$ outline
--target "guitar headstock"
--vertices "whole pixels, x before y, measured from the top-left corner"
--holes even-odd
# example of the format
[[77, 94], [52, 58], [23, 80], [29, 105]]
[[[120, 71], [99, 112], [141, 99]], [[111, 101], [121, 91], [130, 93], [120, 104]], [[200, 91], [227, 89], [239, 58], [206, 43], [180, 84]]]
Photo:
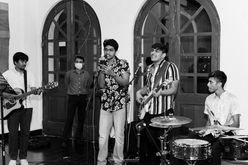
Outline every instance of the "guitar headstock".
[[43, 87], [46, 89], [52, 89], [58, 87], [58, 82], [50, 82]]

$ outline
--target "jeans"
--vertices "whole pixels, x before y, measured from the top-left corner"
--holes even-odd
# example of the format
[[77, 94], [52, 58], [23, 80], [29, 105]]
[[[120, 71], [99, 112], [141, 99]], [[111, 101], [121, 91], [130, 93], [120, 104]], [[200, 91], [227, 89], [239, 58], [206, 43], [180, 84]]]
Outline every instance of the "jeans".
[[108, 151], [108, 142], [110, 133], [112, 126], [114, 126], [115, 134], [115, 142], [113, 154], [113, 159], [115, 164], [122, 164], [122, 162], [124, 158], [123, 154], [124, 146], [124, 133], [126, 117], [126, 111], [125, 109], [121, 109], [117, 111], [113, 112], [108, 112], [101, 109], [100, 112], [99, 131], [99, 145], [98, 160], [97, 164], [100, 165], [106, 165], [107, 161]]
[[9, 133], [9, 151], [10, 159], [15, 160], [17, 159], [18, 155], [18, 130], [20, 125], [20, 143], [19, 150], [20, 148], [19, 157], [21, 159], [26, 159], [27, 155], [28, 141], [29, 139], [30, 125], [32, 117], [32, 108], [24, 109], [23, 108], [17, 110], [9, 117], [7, 122]]

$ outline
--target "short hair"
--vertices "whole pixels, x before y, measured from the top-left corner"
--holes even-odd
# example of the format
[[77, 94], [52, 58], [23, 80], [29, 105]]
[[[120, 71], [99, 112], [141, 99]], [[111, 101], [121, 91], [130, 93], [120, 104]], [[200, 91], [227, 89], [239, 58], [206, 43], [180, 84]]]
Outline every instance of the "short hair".
[[209, 72], [208, 78], [215, 78], [219, 80], [222, 84], [222, 88], [224, 88], [224, 86], [227, 80], [227, 76], [226, 75], [223, 71], [217, 70], [214, 71], [210, 73]]
[[16, 64], [14, 63], [20, 61], [18, 60], [28, 61], [29, 59], [29, 58], [25, 53], [21, 52], [16, 52], [13, 57], [13, 63]]
[[74, 62], [77, 58], [83, 60], [83, 62], [85, 62], [84, 57], [79, 55], [77, 55], [76, 57], [75, 55]]
[[154, 43], [152, 46], [153, 49], [158, 49], [162, 51], [162, 52], [167, 54], [169, 49], [169, 44], [168, 43], [164, 44], [160, 43]]
[[112, 39], [106, 39], [105, 41], [104, 39], [103, 46], [105, 47], [109, 45], [113, 47], [114, 47], [115, 51], [117, 51], [119, 47], [119, 46], [116, 40]]

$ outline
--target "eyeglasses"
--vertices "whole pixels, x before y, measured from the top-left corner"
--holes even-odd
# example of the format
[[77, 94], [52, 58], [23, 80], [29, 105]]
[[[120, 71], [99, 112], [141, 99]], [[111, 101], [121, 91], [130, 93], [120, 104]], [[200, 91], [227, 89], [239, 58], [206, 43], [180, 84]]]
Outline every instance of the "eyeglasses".
[[111, 52], [116, 50], [112, 48], [109, 49], [105, 48], [104, 47], [104, 51], [111, 51]]

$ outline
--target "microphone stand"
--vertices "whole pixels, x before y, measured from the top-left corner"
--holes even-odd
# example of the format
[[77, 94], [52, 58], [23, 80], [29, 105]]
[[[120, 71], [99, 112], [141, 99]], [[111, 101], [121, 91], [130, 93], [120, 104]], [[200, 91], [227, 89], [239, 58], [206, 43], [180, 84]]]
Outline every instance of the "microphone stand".
[[[96, 103], [96, 95], [97, 83], [98, 73], [96, 73], [98, 72], [94, 73], [93, 78], [93, 87], [92, 92], [87, 103], [86, 107], [86, 111], [88, 111], [90, 107], [91, 104], [92, 106], [92, 129], [93, 127], [92, 132], [92, 136], [93, 152], [94, 152], [93, 155], [93, 159], [94, 163], [92, 164], [95, 164], [97, 160], [96, 159], [96, 142], [97, 144], [95, 137], [96, 136], [95, 133], [96, 124], [95, 123], [95, 119]], [[88, 148], [88, 142], [87, 144], [87, 150]], [[87, 163], [88, 161], [88, 155], [87, 157]], [[92, 103], [92, 104], [89, 103], [93, 102]], [[89, 152], [86, 153], [89, 154]], [[88, 136], [88, 133], [87, 134]]]
[[[130, 159], [126, 158], [124, 162], [125, 165], [126, 165], [127, 162], [139, 162], [140, 160], [140, 154], [139, 156], [140, 152], [139, 153], [140, 145], [140, 133], [138, 130], [137, 137], [137, 151], [138, 149], [137, 154], [138, 154], [137, 157], [133, 158], [135, 159]], [[134, 80], [138, 77], [137, 74], [140, 68], [140, 65], [135, 72], [135, 73], [132, 79], [131, 79], [126, 87], [128, 91], [129, 85], [131, 85], [132, 84]], [[126, 117], [125, 128], [127, 129], [127, 105], [128, 99], [126, 99], [125, 104], [126, 113]], [[129, 140], [127, 141], [128, 145], [126, 149], [128, 152], [129, 148]], [[127, 132], [124, 138], [129, 139], [127, 136]]]

